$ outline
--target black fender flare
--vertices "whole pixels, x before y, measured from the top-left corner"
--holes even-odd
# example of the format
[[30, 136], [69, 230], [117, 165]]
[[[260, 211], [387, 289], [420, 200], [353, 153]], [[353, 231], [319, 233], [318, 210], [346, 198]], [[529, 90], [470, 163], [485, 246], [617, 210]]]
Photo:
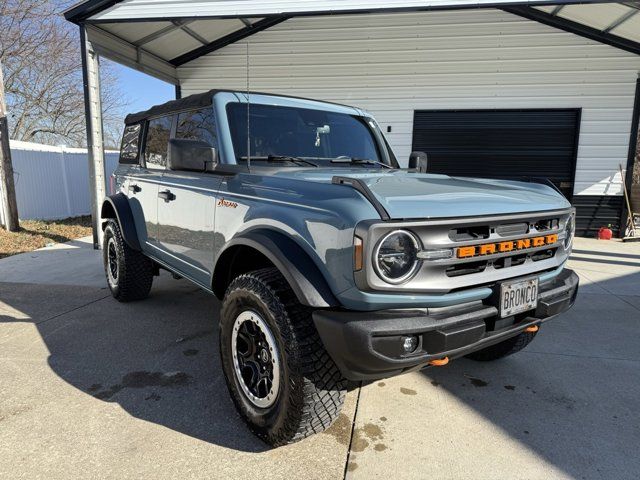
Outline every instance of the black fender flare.
[[101, 211], [101, 218], [115, 218], [118, 222], [125, 241], [130, 248], [137, 251], [141, 251], [141, 248], [138, 237], [134, 219], [129, 203], [128, 199], [123, 193], [107, 196], [102, 204]]
[[219, 260], [229, 248], [241, 245], [255, 249], [267, 258], [283, 275], [291, 287], [300, 303], [306, 306], [318, 308], [336, 307], [340, 305], [328, 285], [323, 275], [310, 257], [296, 241], [284, 234], [271, 230], [252, 231], [234, 238], [226, 244], [224, 249], [218, 257]]

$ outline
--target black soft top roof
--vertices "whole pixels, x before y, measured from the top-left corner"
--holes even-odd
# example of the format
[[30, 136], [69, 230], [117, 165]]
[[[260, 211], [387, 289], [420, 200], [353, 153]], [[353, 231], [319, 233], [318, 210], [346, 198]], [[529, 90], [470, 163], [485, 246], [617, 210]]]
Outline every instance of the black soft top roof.
[[[234, 90], [218, 89], [214, 89], [206, 92], [191, 95], [178, 100], [170, 101], [160, 105], [154, 106], [147, 110], [136, 113], [129, 114], [125, 119], [125, 124], [128, 125], [138, 123], [151, 118], [175, 113], [180, 111], [196, 109], [204, 107], [211, 106], [213, 102], [213, 98], [216, 93], [223, 92], [238, 94], [243, 94], [248, 93]], [[307, 98], [281, 94], [267, 93], [263, 92], [249, 91], [248, 94], [255, 95], [273, 96], [335, 105], [351, 109], [355, 109], [355, 107], [338, 103], [321, 100], [316, 100]]]
[[141, 122], [150, 118], [169, 114], [184, 110], [195, 109], [212, 105], [214, 95], [221, 90], [211, 90], [203, 93], [194, 94], [181, 99], [170, 101], [160, 105], [154, 106], [147, 110], [136, 113], [129, 114], [124, 120], [127, 125]]

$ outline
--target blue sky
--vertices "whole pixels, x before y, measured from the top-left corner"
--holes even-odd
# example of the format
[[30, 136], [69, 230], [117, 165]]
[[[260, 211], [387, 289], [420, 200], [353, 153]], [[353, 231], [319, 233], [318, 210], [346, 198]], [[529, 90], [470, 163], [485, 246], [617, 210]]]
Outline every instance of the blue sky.
[[175, 98], [175, 87], [165, 82], [156, 79], [150, 76], [119, 64], [115, 64], [119, 79], [119, 83], [120, 91], [124, 92], [130, 104], [126, 108], [126, 113], [131, 113], [147, 109], [154, 105], [166, 102]]

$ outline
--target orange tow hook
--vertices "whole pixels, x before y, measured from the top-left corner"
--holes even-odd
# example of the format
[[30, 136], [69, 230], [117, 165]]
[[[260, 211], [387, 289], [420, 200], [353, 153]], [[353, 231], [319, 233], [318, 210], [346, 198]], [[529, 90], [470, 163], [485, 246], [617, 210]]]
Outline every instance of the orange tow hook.
[[447, 357], [445, 357], [441, 359], [435, 359], [428, 362], [429, 365], [434, 366], [443, 366], [448, 364], [449, 362], [449, 358]]
[[538, 325], [535, 325], [528, 327], [523, 331], [529, 333], [534, 333], [538, 331], [539, 330], [539, 326]]

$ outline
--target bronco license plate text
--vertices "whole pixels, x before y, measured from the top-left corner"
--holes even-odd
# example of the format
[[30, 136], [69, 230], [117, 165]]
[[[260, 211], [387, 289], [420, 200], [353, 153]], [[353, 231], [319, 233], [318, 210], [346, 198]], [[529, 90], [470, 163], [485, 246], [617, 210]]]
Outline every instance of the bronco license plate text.
[[532, 278], [530, 279], [512, 282], [505, 282], [500, 285], [500, 317], [502, 318], [537, 308], [538, 292], [538, 278]]

